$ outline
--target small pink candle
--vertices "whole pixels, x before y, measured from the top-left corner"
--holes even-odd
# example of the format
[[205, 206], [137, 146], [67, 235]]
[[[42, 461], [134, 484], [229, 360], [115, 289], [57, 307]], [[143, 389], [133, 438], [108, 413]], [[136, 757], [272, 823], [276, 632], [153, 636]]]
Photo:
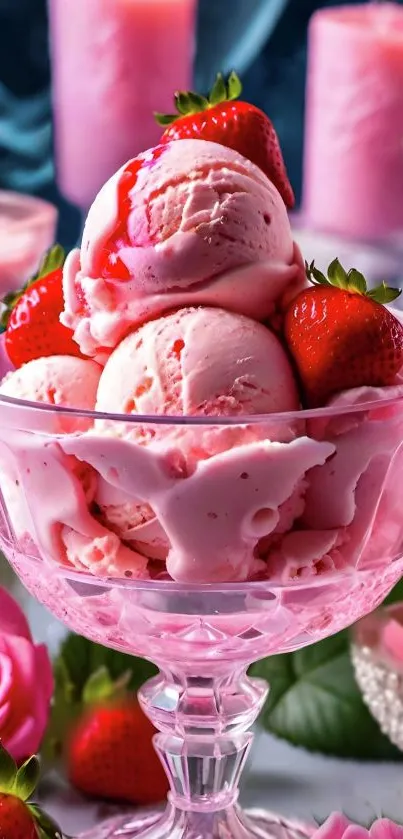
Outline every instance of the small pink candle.
[[57, 172], [62, 192], [74, 203], [87, 210], [101, 186], [124, 162], [158, 142], [162, 131], [153, 118], [153, 111], [172, 112], [174, 90], [190, 88], [192, 80], [196, 0], [49, 0]]
[[44, 200], [12, 192], [6, 192], [0, 191], [0, 300], [9, 292], [18, 290], [35, 273], [44, 254], [53, 244], [56, 230], [57, 218], [57, 211], [55, 207]]
[[304, 186], [304, 209], [309, 224], [316, 228], [363, 240], [380, 239], [403, 229], [403, 7], [391, 2], [372, 3], [320, 10], [314, 15], [310, 23], [306, 115]]

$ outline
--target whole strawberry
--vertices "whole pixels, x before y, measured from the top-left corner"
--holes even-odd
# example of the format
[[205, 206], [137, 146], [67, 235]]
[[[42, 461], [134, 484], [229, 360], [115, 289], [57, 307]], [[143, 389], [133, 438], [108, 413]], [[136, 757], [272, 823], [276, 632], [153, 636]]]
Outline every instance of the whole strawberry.
[[0, 835], [1, 839], [38, 839], [39, 835], [33, 818], [26, 804], [17, 797], [0, 793]]
[[91, 796], [146, 805], [160, 802], [165, 799], [168, 789], [167, 779], [152, 744], [155, 729], [143, 713], [135, 696], [125, 692], [124, 680], [115, 684], [110, 680], [107, 670], [101, 668], [88, 682], [84, 694], [88, 706], [74, 724], [70, 731], [67, 749], [67, 772], [71, 783], [82, 792]]
[[285, 338], [299, 374], [306, 405], [310, 407], [324, 406], [332, 396], [343, 390], [364, 386], [380, 387], [393, 384], [397, 374], [403, 366], [403, 326], [384, 305], [399, 297], [400, 290], [389, 288], [384, 284], [373, 290], [368, 290], [364, 276], [353, 268], [347, 273], [336, 258], [329, 267], [327, 277], [316, 268], [314, 264], [306, 265], [306, 274], [314, 286], [303, 291], [294, 299], [286, 313], [284, 328]]
[[233, 149], [260, 167], [277, 188], [287, 207], [292, 208], [295, 202], [293, 191], [289, 181], [278, 138], [272, 123], [263, 111], [251, 104], [239, 100], [242, 90], [242, 85], [236, 73], [232, 72], [226, 84], [222, 75], [218, 74], [214, 86], [208, 99], [193, 92], [176, 92], [175, 103], [178, 113], [174, 115], [155, 114], [158, 123], [167, 126], [160, 143], [183, 139], [197, 139], [215, 142]]
[[78, 346], [72, 336], [72, 331], [60, 323], [59, 318], [64, 306], [62, 283], [62, 268], [64, 260], [64, 253], [62, 248], [55, 246], [46, 256], [37, 275], [19, 293], [8, 295], [3, 302], [7, 307], [2, 319], [2, 325], [6, 327], [5, 346], [10, 360], [16, 368], [33, 359], [53, 355], [64, 355], [81, 356]]
[[55, 823], [37, 806], [28, 802], [39, 780], [39, 762], [36, 757], [32, 757], [17, 770], [17, 766], [6, 750], [0, 744], [0, 839], [62, 839], [62, 835]]

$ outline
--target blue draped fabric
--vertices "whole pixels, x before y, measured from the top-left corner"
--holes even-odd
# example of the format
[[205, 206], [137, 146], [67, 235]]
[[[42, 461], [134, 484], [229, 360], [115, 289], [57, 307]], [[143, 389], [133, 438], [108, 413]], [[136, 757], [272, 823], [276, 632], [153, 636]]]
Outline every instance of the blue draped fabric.
[[[298, 196], [300, 192], [307, 24], [310, 16], [316, 8], [334, 4], [335, 0], [317, 2], [313, 0], [199, 0], [197, 52], [195, 73], [198, 89], [207, 90], [217, 70], [237, 69], [243, 76], [245, 97], [267, 111], [273, 120], [279, 133], [290, 175]], [[55, 186], [52, 150], [51, 111], [49, 89], [50, 72], [47, 39], [46, 0], [0, 0], [0, 188], [9, 188], [41, 195], [57, 202], [61, 211], [60, 238], [67, 247], [74, 243], [79, 229], [79, 214], [61, 199]], [[350, 0], [339, 0], [339, 6]]]

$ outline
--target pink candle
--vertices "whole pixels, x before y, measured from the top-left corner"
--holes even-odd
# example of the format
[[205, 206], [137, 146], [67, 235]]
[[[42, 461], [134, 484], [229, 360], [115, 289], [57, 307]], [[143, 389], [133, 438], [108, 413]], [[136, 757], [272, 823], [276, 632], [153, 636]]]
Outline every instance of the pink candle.
[[60, 186], [66, 197], [86, 210], [101, 186], [125, 161], [158, 142], [161, 132], [153, 117], [153, 111], [172, 112], [174, 90], [190, 88], [191, 83], [194, 46], [195, 0], [49, 0], [50, 10], [57, 168]]
[[377, 3], [371, 2], [366, 5], [324, 9], [314, 15], [310, 24], [306, 122], [304, 183], [304, 209], [309, 223], [314, 227], [360, 239], [378, 239], [403, 229], [403, 7], [391, 2]]
[[30, 276], [34, 274], [45, 252], [53, 243], [56, 230], [57, 210], [51, 204], [40, 199], [11, 192], [0, 191], [0, 300], [9, 292], [18, 290]]

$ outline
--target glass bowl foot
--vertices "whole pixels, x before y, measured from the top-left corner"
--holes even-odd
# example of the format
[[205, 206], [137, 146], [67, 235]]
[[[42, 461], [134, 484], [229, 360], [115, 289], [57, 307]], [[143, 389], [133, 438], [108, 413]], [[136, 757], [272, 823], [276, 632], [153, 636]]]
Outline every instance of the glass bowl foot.
[[160, 812], [140, 811], [131, 817], [127, 815], [114, 817], [93, 829], [81, 835], [75, 839], [174, 839], [229, 839], [301, 839], [309, 839], [315, 830], [315, 826], [288, 820], [268, 811], [255, 809], [243, 812], [238, 807], [213, 813], [185, 812], [169, 808], [162, 816]]

